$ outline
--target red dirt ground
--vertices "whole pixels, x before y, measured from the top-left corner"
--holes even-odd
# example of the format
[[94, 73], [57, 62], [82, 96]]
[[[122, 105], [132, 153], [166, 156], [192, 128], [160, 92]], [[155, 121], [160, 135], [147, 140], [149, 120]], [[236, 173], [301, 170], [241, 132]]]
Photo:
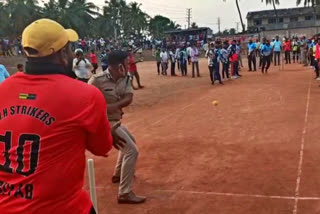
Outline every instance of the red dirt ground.
[[[136, 92], [133, 105], [126, 109], [123, 123], [127, 125], [136, 138], [140, 151], [134, 187], [135, 193], [148, 196], [148, 201], [141, 205], [117, 205], [116, 200], [118, 186], [110, 183], [117, 154], [115, 149], [107, 159], [94, 157], [99, 210], [99, 214], [135, 213], [144, 214], [201, 214], [205, 213], [226, 214], [292, 214], [294, 209], [301, 145], [304, 139], [304, 144], [301, 180], [300, 188], [298, 192], [300, 197], [317, 197], [298, 201], [298, 214], [312, 214], [320, 212], [320, 185], [320, 146], [318, 138], [319, 124], [320, 94], [317, 82], [313, 80], [314, 74], [312, 70], [297, 64], [286, 66], [283, 72], [277, 67], [272, 67], [268, 75], [262, 75], [261, 72], [249, 73], [244, 67], [241, 80], [226, 81], [224, 86], [210, 84], [206, 60], [201, 60], [202, 77], [194, 79], [188, 77], [164, 77], [156, 75], [155, 62], [146, 62], [139, 65], [139, 70], [145, 89]], [[214, 107], [211, 102], [218, 99], [219, 105]], [[88, 158], [93, 158], [89, 153]]]

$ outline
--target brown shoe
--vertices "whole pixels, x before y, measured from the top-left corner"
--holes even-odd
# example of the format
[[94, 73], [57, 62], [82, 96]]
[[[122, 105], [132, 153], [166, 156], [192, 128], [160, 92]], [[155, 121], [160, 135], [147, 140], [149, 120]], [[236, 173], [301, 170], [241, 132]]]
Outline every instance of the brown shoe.
[[118, 198], [118, 203], [121, 204], [137, 204], [144, 203], [146, 201], [146, 197], [142, 196], [136, 196], [132, 191], [128, 193], [123, 195], [119, 195]]
[[112, 183], [119, 183], [120, 181], [120, 177], [116, 176], [112, 176]]

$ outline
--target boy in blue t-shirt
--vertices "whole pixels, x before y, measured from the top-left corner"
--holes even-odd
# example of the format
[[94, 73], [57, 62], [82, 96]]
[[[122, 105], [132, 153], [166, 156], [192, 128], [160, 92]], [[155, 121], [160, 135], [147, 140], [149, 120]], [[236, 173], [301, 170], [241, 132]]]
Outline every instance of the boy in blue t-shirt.
[[248, 46], [248, 61], [249, 71], [252, 71], [252, 65], [253, 63], [254, 71], [256, 71], [256, 47], [257, 49], [255, 42], [254, 44], [252, 40], [250, 40]]
[[272, 47], [269, 40], [266, 40], [262, 46], [261, 50], [262, 60], [262, 72], [264, 75], [264, 72], [267, 73], [271, 63], [271, 59]]
[[108, 66], [108, 57], [109, 51], [107, 48], [107, 50], [102, 52], [100, 56], [101, 63], [102, 69], [103, 71], [107, 70]]
[[274, 42], [273, 41], [273, 46], [274, 60], [274, 64], [276, 67], [277, 63], [277, 58], [278, 60], [278, 64], [280, 67], [280, 57], [281, 53], [282, 45], [281, 41], [279, 41], [279, 37], [277, 35], [276, 38]]
[[4, 65], [0, 64], [0, 83], [1, 83], [10, 76], [7, 70]]

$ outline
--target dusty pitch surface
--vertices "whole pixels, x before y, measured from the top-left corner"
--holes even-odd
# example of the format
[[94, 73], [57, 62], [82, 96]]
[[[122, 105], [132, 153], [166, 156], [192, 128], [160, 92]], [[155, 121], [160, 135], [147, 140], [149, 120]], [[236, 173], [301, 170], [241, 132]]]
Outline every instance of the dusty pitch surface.
[[[140, 205], [117, 205], [116, 200], [118, 185], [111, 184], [111, 178], [116, 160], [116, 149], [112, 152], [109, 158], [95, 158], [95, 164], [99, 211], [100, 214], [126, 213], [175, 214], [181, 213], [194, 214], [206, 213], [229, 214], [309, 214], [320, 213], [320, 145], [319, 141], [320, 101], [319, 87], [310, 68], [305, 68], [297, 64], [288, 66], [281, 73], [278, 67], [273, 67], [268, 75], [263, 76], [260, 72], [250, 73], [243, 69], [241, 79], [234, 81], [226, 81], [224, 86], [216, 85], [211, 87], [208, 73], [207, 63], [204, 59], [201, 63], [202, 78], [190, 79], [190, 66], [188, 72], [189, 77], [163, 77], [157, 75], [154, 62], [139, 63], [139, 70], [145, 89], [136, 92], [133, 105], [125, 110], [124, 122], [137, 139], [140, 151], [134, 187], [135, 192], [148, 197], [147, 203]], [[218, 106], [211, 105], [214, 100], [219, 102]], [[88, 153], [88, 159], [93, 156]]]

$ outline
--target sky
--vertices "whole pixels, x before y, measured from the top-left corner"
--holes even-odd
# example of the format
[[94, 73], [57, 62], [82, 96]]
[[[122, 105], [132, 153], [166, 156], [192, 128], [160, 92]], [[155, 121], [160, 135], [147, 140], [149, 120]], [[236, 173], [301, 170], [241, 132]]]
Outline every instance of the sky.
[[[187, 8], [192, 8], [192, 17], [191, 22], [196, 22], [199, 27], [210, 27], [214, 32], [218, 32], [217, 18], [220, 17], [221, 23], [221, 30], [233, 28], [237, 29], [237, 22], [241, 22], [236, 7], [235, 0], [226, 0], [226, 3], [222, 0], [125, 0], [129, 3], [134, 1], [142, 4], [142, 10], [152, 16], [159, 15], [165, 16], [171, 19], [185, 28], [187, 24], [186, 18], [187, 14]], [[246, 18], [247, 12], [260, 10], [273, 9], [269, 4], [268, 8], [265, 3], [261, 3], [261, 0], [239, 0], [243, 18], [246, 26]], [[295, 0], [281, 0], [281, 4], [276, 8], [285, 8], [296, 7]], [[105, 0], [92, 0], [97, 6], [103, 6]], [[239, 30], [241, 30], [241, 26], [239, 23]]]

